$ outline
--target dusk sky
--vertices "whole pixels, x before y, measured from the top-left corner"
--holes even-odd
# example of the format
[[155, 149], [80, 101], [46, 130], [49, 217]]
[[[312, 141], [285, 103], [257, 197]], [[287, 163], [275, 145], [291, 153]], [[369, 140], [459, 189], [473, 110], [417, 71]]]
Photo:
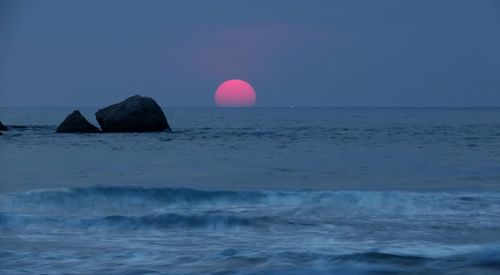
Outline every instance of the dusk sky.
[[440, 106], [500, 106], [500, 1], [493, 0], [403, 1], [331, 1], [259, 0], [249, 1], [226, 0], [208, 1], [0, 1], [0, 106], [27, 107], [98, 107], [119, 101], [133, 94], [152, 96], [162, 105], [168, 107], [199, 106], [214, 106], [213, 94], [218, 85], [226, 80], [236, 78], [245, 80], [252, 84], [257, 94], [257, 106]]

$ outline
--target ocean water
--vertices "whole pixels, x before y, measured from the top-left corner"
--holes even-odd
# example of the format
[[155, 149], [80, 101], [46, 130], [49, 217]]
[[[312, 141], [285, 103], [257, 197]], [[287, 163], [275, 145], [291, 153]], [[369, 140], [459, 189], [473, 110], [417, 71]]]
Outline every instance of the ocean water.
[[[72, 109], [42, 109], [2, 108], [0, 112], [0, 120], [10, 128], [0, 139], [0, 274], [7, 274], [397, 274], [500, 274], [500, 109], [415, 109], [373, 108], [259, 109], [166, 108], [166, 113], [174, 132], [137, 134], [54, 134], [55, 128]], [[82, 109], [82, 113], [93, 123], [95, 109]]]

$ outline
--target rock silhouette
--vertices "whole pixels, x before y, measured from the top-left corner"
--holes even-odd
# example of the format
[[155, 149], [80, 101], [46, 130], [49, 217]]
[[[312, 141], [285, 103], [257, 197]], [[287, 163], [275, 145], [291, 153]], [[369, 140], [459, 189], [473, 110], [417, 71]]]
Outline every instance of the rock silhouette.
[[100, 125], [103, 132], [149, 132], [171, 130], [166, 118], [160, 106], [150, 97], [143, 97], [139, 95], [135, 95], [121, 102], [99, 110], [95, 113], [97, 121]]
[[85, 117], [81, 114], [79, 110], [75, 110], [69, 115], [65, 119], [57, 128], [56, 133], [98, 133], [101, 131], [97, 127], [88, 122]]
[[8, 131], [8, 130], [6, 126], [2, 124], [1, 120], [0, 123], [0, 131]]

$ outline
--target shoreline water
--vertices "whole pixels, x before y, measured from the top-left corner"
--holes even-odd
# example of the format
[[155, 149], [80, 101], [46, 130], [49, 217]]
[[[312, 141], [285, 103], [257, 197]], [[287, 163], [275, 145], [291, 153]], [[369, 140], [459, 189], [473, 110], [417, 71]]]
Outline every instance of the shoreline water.
[[186, 273], [196, 274], [219, 272], [246, 274], [262, 273], [267, 274], [328, 274], [332, 272], [345, 274], [402, 273], [432, 273], [451, 274], [467, 272], [488, 274], [497, 272], [500, 261], [498, 237], [500, 210], [500, 194], [449, 194], [394, 192], [324, 192], [320, 191], [268, 192], [203, 191], [183, 188], [94, 187], [44, 190], [0, 196], [0, 258], [0, 271], [12, 274], [19, 272], [76, 273], [119, 273], [123, 272], [156, 273]]

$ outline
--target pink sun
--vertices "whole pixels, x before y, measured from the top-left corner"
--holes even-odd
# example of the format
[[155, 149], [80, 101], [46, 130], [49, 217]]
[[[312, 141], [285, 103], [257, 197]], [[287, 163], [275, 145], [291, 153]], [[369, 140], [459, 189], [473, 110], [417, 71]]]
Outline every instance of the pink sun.
[[236, 79], [232, 79], [224, 82], [218, 87], [215, 93], [214, 97], [216, 105], [220, 107], [250, 107], [254, 106], [256, 99], [256, 95], [254, 90], [251, 85], [247, 82], [242, 80]]

